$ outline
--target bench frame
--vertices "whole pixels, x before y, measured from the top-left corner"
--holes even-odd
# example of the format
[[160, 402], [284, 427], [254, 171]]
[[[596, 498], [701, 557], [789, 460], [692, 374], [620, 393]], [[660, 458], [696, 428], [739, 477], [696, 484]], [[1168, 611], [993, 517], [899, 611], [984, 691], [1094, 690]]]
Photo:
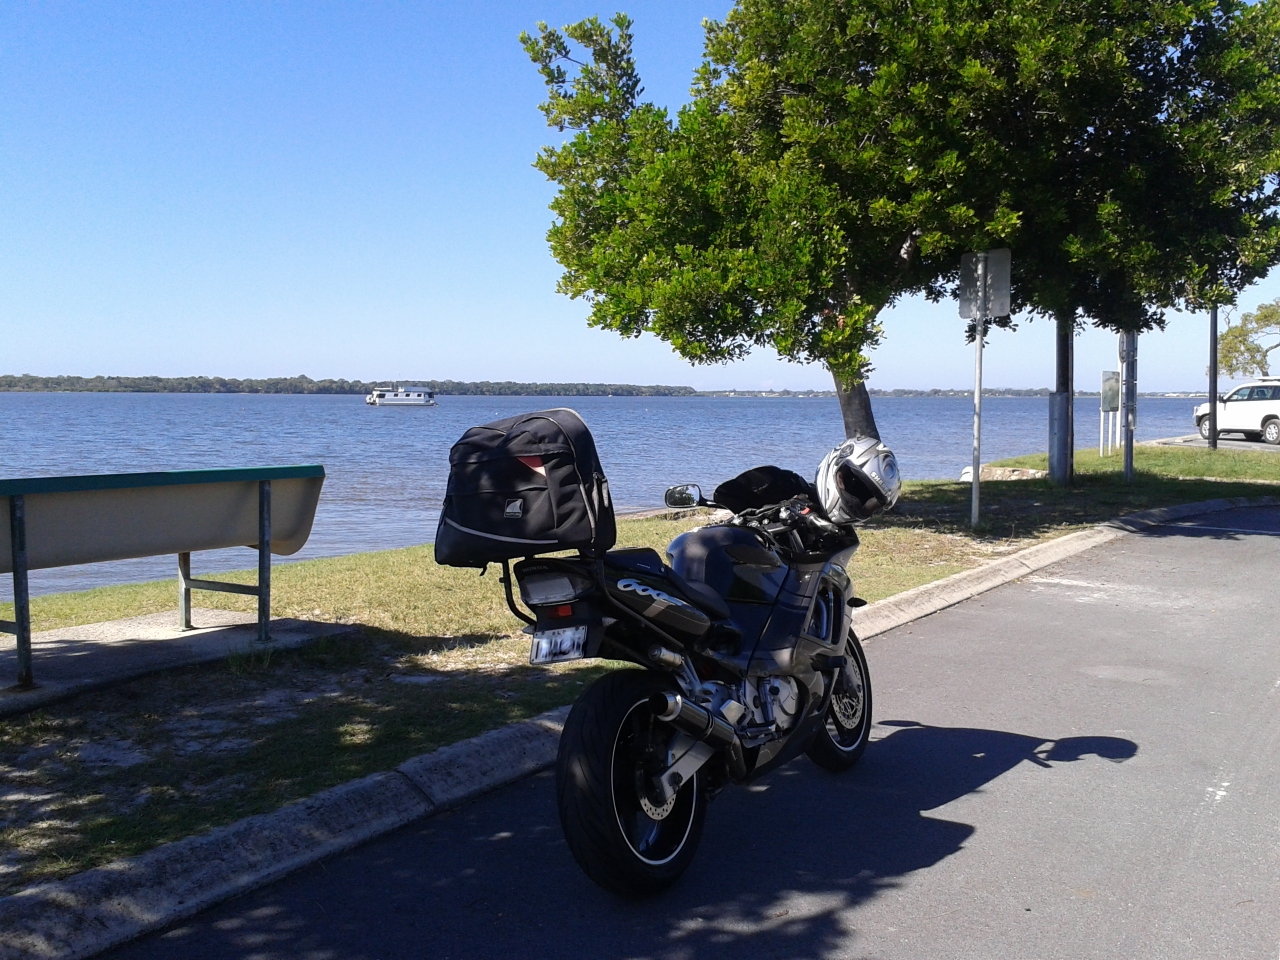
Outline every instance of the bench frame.
[[[191, 590], [223, 592], [257, 597], [257, 642], [270, 642], [271, 573], [271, 479], [258, 479], [258, 543], [251, 545], [258, 554], [257, 581], [255, 585], [224, 582], [191, 577], [191, 552], [178, 552], [178, 628], [191, 631]], [[25, 496], [11, 487], [9, 492], [0, 494], [8, 501], [15, 621], [0, 620], [0, 632], [15, 635], [17, 642], [17, 690], [35, 689], [32, 662], [30, 602]], [[281, 478], [324, 477], [323, 467], [261, 468], [254, 470], [207, 471], [199, 481], [193, 471], [189, 482], [250, 479], [244, 474], [276, 475]], [[84, 477], [35, 481], [34, 484], [59, 489], [92, 489], [75, 481], [91, 481], [97, 478]], [[141, 486], [156, 485], [152, 475], [137, 475]], [[124, 481], [128, 475], [117, 475], [109, 479]]]

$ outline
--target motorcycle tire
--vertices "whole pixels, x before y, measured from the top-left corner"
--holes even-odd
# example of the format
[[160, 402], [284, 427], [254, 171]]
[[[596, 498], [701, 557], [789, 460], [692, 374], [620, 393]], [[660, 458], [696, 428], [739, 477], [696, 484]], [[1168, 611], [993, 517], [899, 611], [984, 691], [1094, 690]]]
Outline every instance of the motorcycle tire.
[[645, 671], [627, 670], [605, 674], [586, 689], [574, 705], [561, 736], [556, 767], [556, 787], [561, 824], [570, 851], [581, 868], [598, 886], [627, 898], [652, 896], [676, 882], [691, 862], [701, 837], [707, 804], [699, 774], [691, 775], [669, 802], [660, 805], [643, 789], [653, 771], [654, 755], [663, 755], [674, 729], [654, 718], [648, 704], [651, 694], [672, 688], [662, 677]]
[[872, 695], [869, 669], [861, 645], [851, 630], [845, 649], [846, 665], [838, 675], [825, 720], [807, 749], [808, 757], [822, 767], [833, 772], [842, 772], [854, 766], [862, 756], [867, 746], [871, 724]]

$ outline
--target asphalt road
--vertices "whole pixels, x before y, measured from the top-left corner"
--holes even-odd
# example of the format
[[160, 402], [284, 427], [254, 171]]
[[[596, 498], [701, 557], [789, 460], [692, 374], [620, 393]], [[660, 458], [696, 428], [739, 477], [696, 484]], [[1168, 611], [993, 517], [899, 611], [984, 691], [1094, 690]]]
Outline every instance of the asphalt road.
[[[753, 788], [728, 790], [712, 805], [699, 857], [680, 885], [657, 899], [636, 905], [598, 891], [576, 868], [560, 836], [549, 775], [528, 779], [447, 815], [422, 822], [108, 954], [114, 958], [349, 960], [357, 958], [881, 958], [1275, 958], [1280, 952], [1280, 652], [1277, 648], [1280, 511], [1255, 509], [1220, 513], [1116, 541], [869, 642], [878, 737], [854, 772], [835, 777], [800, 759]], [[839, 827], [817, 825], [833, 814]]]

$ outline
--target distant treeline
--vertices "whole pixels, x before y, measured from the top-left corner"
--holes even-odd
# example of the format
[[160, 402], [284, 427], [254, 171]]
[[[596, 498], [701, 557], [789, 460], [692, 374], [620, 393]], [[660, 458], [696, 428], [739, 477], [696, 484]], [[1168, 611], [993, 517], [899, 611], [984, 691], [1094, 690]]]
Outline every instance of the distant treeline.
[[[367, 394], [376, 386], [418, 384], [440, 395], [525, 396], [643, 396], [666, 397], [712, 396], [763, 397], [835, 397], [832, 391], [751, 390], [737, 391], [697, 391], [687, 386], [581, 383], [464, 382], [451, 380], [391, 381], [368, 382], [340, 379], [314, 380], [306, 376], [254, 379], [207, 377], [104, 377], [0, 375], [0, 392], [82, 392], [280, 394]], [[970, 397], [973, 391], [936, 389], [926, 390], [870, 388], [869, 393], [876, 397]], [[1048, 397], [1048, 389], [985, 388], [984, 396]], [[1076, 391], [1076, 397], [1098, 396], [1097, 391]], [[1171, 396], [1175, 395], [1143, 393], [1139, 396]]]
[[341, 379], [314, 380], [306, 376], [253, 379], [210, 377], [104, 377], [0, 375], [0, 392], [119, 392], [144, 393], [367, 394], [374, 388], [395, 383], [421, 385], [441, 395], [535, 396], [693, 396], [698, 392], [687, 386], [569, 383], [468, 382], [448, 380], [392, 381], [367, 382]]
[[435, 381], [420, 381], [430, 389], [441, 395], [529, 396], [693, 396], [699, 393], [689, 386], [582, 383], [526, 383], [506, 381], [498, 382], [462, 382], [449, 380]]
[[[883, 397], [972, 397], [972, 390], [935, 389], [927, 390], [895, 389], [891, 390], [869, 389], [869, 395]], [[1029, 389], [999, 388], [990, 388], [984, 387], [983, 394], [988, 397], [1049, 397], [1052, 391], [1047, 388]], [[1194, 398], [1205, 395], [1203, 392], [1139, 392], [1137, 396], [1147, 398]], [[1078, 398], [1100, 397], [1100, 391], [1076, 390], [1073, 395]]]
[[[972, 396], [972, 390], [938, 389], [923, 390], [917, 389], [895, 389], [887, 390], [871, 388], [868, 392], [872, 396], [901, 397], [957, 397]], [[1004, 388], [984, 388], [983, 396], [1036, 397], [1047, 397], [1052, 393], [1048, 388], [1026, 389]], [[1077, 395], [1085, 395], [1081, 392], [1077, 391]]]

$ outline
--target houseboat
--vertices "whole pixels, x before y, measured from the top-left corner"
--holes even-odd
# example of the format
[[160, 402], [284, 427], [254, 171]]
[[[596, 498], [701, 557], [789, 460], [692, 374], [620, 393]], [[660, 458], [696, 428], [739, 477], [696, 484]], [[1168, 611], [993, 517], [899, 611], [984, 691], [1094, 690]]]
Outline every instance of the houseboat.
[[422, 386], [412, 385], [393, 385], [375, 387], [370, 394], [366, 396], [366, 405], [433, 406], [438, 404], [435, 399], [434, 392]]

